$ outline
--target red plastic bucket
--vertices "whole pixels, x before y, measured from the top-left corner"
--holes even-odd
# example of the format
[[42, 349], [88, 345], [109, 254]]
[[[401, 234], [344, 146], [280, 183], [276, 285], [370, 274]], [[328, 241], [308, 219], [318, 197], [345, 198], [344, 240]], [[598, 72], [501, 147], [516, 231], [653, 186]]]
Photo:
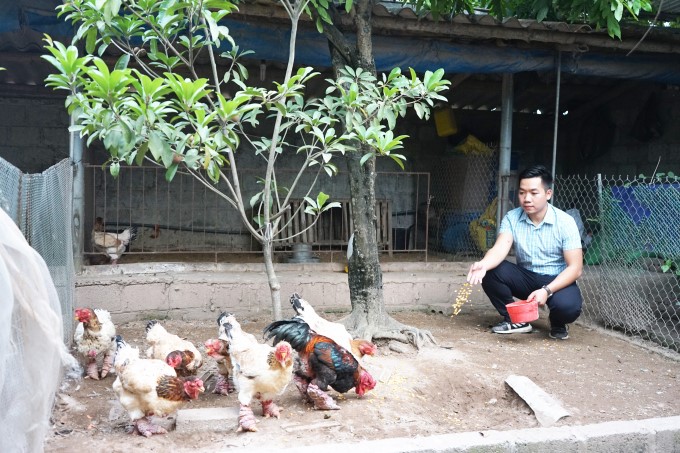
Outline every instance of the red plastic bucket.
[[512, 323], [525, 323], [537, 320], [539, 318], [538, 309], [538, 305], [536, 301], [530, 302], [525, 300], [521, 300], [505, 305]]

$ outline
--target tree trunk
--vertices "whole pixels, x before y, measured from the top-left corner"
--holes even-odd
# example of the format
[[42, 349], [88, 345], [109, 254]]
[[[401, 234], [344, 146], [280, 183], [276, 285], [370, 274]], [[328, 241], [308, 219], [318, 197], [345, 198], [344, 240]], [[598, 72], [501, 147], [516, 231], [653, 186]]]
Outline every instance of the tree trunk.
[[354, 228], [354, 251], [349, 260], [348, 279], [352, 309], [351, 314], [342, 321], [355, 337], [373, 341], [379, 339], [392, 339], [412, 344], [418, 348], [426, 343], [436, 343], [430, 332], [404, 325], [391, 318], [387, 312], [384, 299], [382, 277], [376, 233], [377, 223], [375, 208], [375, 158], [370, 159], [361, 166], [360, 160], [367, 150], [361, 150], [355, 153], [349, 153], [346, 158], [349, 172], [350, 192], [350, 201], [352, 209], [352, 220]]
[[270, 289], [272, 301], [272, 316], [273, 320], [278, 320], [282, 319], [282, 314], [280, 296], [280, 291], [281, 287], [275, 272], [273, 262], [273, 242], [265, 240], [262, 245], [263, 251], [264, 263]]
[[[418, 347], [427, 342], [435, 343], [434, 339], [428, 331], [423, 331], [401, 324], [388, 315], [384, 301], [382, 275], [376, 233], [377, 222], [375, 210], [375, 157], [367, 160], [362, 167], [359, 159], [371, 150], [362, 147], [355, 153], [347, 153], [346, 158], [349, 172], [350, 198], [354, 231], [354, 252], [349, 260], [348, 280], [352, 307], [351, 314], [342, 321], [356, 337], [372, 341], [376, 339], [392, 339], [411, 343]], [[339, 49], [331, 45], [333, 66], [336, 73], [346, 65], [356, 68], [361, 68], [376, 75], [375, 65], [372, 50], [372, 42], [371, 13], [374, 0], [360, 0], [355, 2], [356, 13], [354, 19], [357, 31], [356, 47], [343, 55]]]
[[359, 161], [364, 152], [349, 153], [346, 158], [349, 172], [350, 200], [352, 211], [352, 220], [354, 228], [354, 252], [349, 260], [348, 279], [352, 306], [351, 323], [354, 330], [365, 331], [372, 325], [383, 324], [387, 318], [383, 295], [382, 271], [380, 266], [376, 231], [375, 196], [375, 159], [370, 159], [362, 166]]

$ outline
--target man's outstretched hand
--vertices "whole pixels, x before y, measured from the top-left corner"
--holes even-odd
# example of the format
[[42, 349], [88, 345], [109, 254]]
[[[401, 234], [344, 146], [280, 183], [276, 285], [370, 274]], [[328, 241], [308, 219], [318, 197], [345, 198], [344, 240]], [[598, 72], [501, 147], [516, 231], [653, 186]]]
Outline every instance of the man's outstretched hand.
[[471, 266], [467, 276], [467, 282], [473, 285], [475, 285], [482, 282], [483, 279], [486, 274], [486, 270], [484, 266], [479, 262], [475, 262]]

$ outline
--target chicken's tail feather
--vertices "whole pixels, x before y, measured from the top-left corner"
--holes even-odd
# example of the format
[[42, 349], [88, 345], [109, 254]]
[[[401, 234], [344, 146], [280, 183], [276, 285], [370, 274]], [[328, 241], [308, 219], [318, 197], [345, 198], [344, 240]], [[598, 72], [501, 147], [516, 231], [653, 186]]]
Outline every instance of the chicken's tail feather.
[[108, 310], [102, 309], [97, 308], [93, 310], [99, 321], [101, 323], [108, 321], [110, 322], [111, 321], [111, 317], [110, 312], [106, 311]]
[[226, 318], [233, 315], [232, 313], [224, 312], [223, 312], [218, 316], [217, 321], [218, 327], [220, 327], [226, 322]]
[[116, 352], [117, 352], [123, 347], [127, 345], [127, 343], [126, 343], [121, 335], [117, 335], [113, 338], [115, 339], [116, 347]]
[[146, 333], [148, 334], [151, 329], [160, 322], [157, 320], [151, 320], [147, 323], [146, 328]]
[[294, 293], [291, 295], [290, 302], [293, 308], [297, 314], [300, 314], [302, 310], [301, 299], [300, 295], [298, 293]]
[[154, 344], [160, 341], [164, 336], [168, 335], [167, 330], [156, 320], [152, 320], [147, 323], [146, 332], [146, 339], [150, 344]]
[[115, 335], [116, 350], [114, 362], [114, 366], [117, 370], [117, 371], [129, 361], [139, 358], [139, 350], [136, 348], [131, 346], [125, 341], [121, 335]]
[[137, 233], [138, 233], [137, 227], [131, 226], [126, 229], [121, 233], [118, 234], [118, 238], [126, 246], [137, 237]]
[[128, 229], [129, 233], [129, 241], [132, 241], [136, 239], [138, 234], [138, 228], [133, 226]]
[[282, 341], [287, 341], [297, 352], [304, 350], [306, 345], [311, 339], [311, 334], [309, 326], [302, 320], [297, 318], [285, 320], [274, 321], [264, 328], [263, 333], [267, 341], [274, 337], [274, 345]]

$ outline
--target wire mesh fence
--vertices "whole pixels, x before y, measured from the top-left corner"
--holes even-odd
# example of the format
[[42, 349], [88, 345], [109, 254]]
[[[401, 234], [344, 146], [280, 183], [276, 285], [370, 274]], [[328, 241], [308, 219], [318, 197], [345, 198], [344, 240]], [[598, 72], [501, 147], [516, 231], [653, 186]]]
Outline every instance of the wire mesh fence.
[[468, 153], [452, 152], [432, 171], [432, 197], [429, 222], [429, 248], [432, 252], [446, 254], [450, 260], [479, 257], [492, 245], [495, 239], [495, 232], [498, 155], [494, 148], [479, 144], [484, 147], [481, 151]]
[[[553, 203], [573, 216], [579, 228], [584, 249], [585, 265], [580, 284], [585, 297], [584, 311], [581, 320], [645, 338], [680, 351], [680, 234], [680, 183], [674, 179], [644, 181], [633, 178], [570, 176], [556, 176]], [[384, 249], [396, 253], [422, 252], [447, 254], [449, 260], [478, 259], [493, 244], [495, 237], [497, 153], [479, 155], [452, 155], [432, 173], [377, 173], [376, 198], [388, 201], [389, 221], [380, 223], [390, 237]], [[143, 228], [139, 238], [130, 248], [130, 254], [179, 253], [211, 253], [260, 252], [258, 247], [232, 208], [220, 198], [185, 175], [170, 184], [165, 182], [163, 172], [153, 168], [130, 167], [115, 180], [99, 167], [91, 167], [93, 186], [91, 215], [104, 217], [109, 228], [118, 231], [131, 225]], [[326, 237], [318, 231], [312, 237], [314, 251], [341, 257], [342, 245], [349, 235], [348, 229], [343, 227], [347, 214], [338, 212], [340, 221], [330, 217], [324, 225], [341, 240], [333, 244], [320, 241]], [[326, 190], [335, 199], [347, 199], [347, 175], [340, 174]], [[241, 181], [256, 180], [256, 171], [245, 170]], [[516, 180], [511, 182], [510, 202], [514, 203]], [[278, 249], [280, 254], [291, 250], [285, 246]]]
[[[172, 182], [167, 183], [163, 169], [150, 166], [125, 166], [116, 179], [100, 166], [87, 166], [90, 205], [87, 212], [92, 226], [99, 216], [108, 232], [119, 233], [130, 227], [136, 227], [138, 234], [124, 253], [129, 256], [148, 257], [174, 255], [177, 259], [190, 260], [197, 256], [228, 260], [230, 254], [261, 254], [261, 247], [249, 232], [237, 210], [215, 191], [228, 193], [225, 181], [221, 181], [213, 187], [217, 190], [208, 189], [191, 175], [178, 173]], [[389, 253], [427, 252], [427, 211], [430, 189], [430, 174], [415, 172], [378, 172], [376, 180], [376, 231], [380, 250]], [[284, 261], [289, 257], [294, 244], [307, 243], [315, 253], [331, 261], [341, 259], [353, 229], [346, 173], [341, 172], [315, 189], [332, 195], [330, 201], [341, 205], [323, 213], [313, 227], [307, 228], [314, 220], [302, 210], [294, 214], [282, 216], [282, 233], [275, 238], [275, 251]], [[262, 171], [255, 169], [240, 169], [239, 177], [245, 200], [262, 189], [258, 181]], [[94, 241], [88, 240], [85, 251], [93, 263], [101, 260], [101, 249]], [[294, 172], [277, 171], [277, 184], [284, 188], [286, 179], [296, 177]], [[306, 194], [294, 194], [292, 206], [298, 207]], [[250, 221], [258, 214], [248, 209], [246, 215]]]
[[22, 172], [17, 168], [5, 160], [0, 157], [0, 208], [4, 210], [14, 221], [17, 225], [21, 225], [21, 188]]
[[583, 276], [579, 283], [584, 294], [585, 301], [582, 319], [587, 322], [622, 331], [630, 335], [636, 335], [664, 346], [680, 351], [680, 232], [680, 181], [675, 178], [649, 179], [598, 176], [597, 177], [573, 176], [556, 178], [555, 205], [573, 215], [581, 232], [585, 262]]
[[73, 335], [73, 325], [72, 318], [74, 307], [75, 275], [73, 256], [71, 224], [72, 200], [72, 171], [70, 162], [67, 158], [40, 174], [24, 174], [8, 162], [0, 158], [0, 205], [18, 225], [28, 242], [43, 258], [47, 265], [59, 297], [64, 321], [64, 341], [69, 342]]

